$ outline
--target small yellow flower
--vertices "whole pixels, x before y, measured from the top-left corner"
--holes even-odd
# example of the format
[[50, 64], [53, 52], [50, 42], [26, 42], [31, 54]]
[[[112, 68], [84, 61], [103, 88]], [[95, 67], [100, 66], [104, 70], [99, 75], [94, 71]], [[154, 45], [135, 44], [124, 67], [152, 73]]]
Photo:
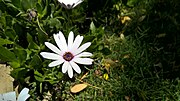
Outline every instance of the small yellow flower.
[[121, 17], [121, 21], [123, 25], [125, 22], [132, 20], [131, 19], [129, 16], [123, 16], [125, 17]]
[[109, 77], [107, 73], [106, 72], [103, 76], [104, 79], [107, 80], [108, 80]]

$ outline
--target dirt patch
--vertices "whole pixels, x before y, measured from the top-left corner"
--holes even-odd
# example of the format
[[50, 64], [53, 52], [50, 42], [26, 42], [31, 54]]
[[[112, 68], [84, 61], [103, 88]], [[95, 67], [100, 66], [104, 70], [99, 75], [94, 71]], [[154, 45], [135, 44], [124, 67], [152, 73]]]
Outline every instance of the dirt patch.
[[10, 67], [9, 67], [4, 64], [0, 64], [0, 94], [3, 93], [4, 93], [8, 92], [13, 91], [13, 83], [14, 79], [9, 75], [10, 73]]

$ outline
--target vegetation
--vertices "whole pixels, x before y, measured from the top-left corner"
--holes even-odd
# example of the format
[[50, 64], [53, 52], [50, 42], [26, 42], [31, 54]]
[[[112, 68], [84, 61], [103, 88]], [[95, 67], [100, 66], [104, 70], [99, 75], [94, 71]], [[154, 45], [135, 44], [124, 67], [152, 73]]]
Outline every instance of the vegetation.
[[[47, 99], [51, 101], [56, 101], [60, 100], [67, 101], [76, 100], [89, 101], [110, 101], [108, 100], [117, 101], [180, 101], [180, 61], [180, 34], [179, 36], [180, 28], [180, 1], [178, 0], [85, 0], [73, 9], [69, 9], [63, 8], [57, 0], [0, 0], [0, 61], [10, 65], [13, 70], [11, 72], [11, 76], [15, 79], [14, 88], [19, 85], [20, 89], [25, 87], [29, 88], [31, 97], [29, 99], [30, 101]], [[67, 74], [63, 74], [61, 71], [61, 65], [53, 68], [48, 67], [48, 65], [51, 61], [42, 58], [39, 53], [43, 51], [51, 51], [45, 46], [44, 42], [48, 42], [55, 43], [52, 35], [60, 31], [64, 32], [66, 39], [70, 31], [73, 31], [75, 35], [81, 35], [85, 37], [83, 43], [88, 42], [92, 43], [90, 47], [86, 50], [93, 53], [94, 65], [86, 66], [81, 65], [82, 74], [74, 74], [74, 78], [70, 79]], [[70, 89], [75, 85], [80, 83], [84, 83], [88, 85], [85, 89], [77, 93], [72, 93]]]

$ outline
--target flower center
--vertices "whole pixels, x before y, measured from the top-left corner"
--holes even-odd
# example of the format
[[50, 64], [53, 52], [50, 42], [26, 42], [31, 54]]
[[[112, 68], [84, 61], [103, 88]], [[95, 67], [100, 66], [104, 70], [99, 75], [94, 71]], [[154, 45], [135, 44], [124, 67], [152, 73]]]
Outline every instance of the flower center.
[[63, 55], [63, 58], [67, 61], [71, 61], [73, 58], [74, 57], [72, 53], [68, 52], [64, 52], [66, 53]]
[[67, 4], [67, 8], [70, 9], [72, 9], [75, 4], [74, 2], [71, 6], [71, 4]]

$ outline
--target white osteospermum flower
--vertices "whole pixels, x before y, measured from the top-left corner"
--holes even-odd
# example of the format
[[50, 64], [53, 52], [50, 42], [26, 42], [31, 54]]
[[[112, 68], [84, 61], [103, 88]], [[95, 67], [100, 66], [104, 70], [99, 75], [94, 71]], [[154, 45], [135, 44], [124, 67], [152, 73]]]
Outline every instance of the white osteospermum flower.
[[28, 94], [29, 90], [28, 88], [24, 88], [20, 93], [17, 99], [17, 100], [16, 99], [16, 95], [15, 91], [6, 93], [4, 94], [0, 94], [0, 101], [27, 101], [26, 100], [31, 96]]
[[58, 0], [61, 4], [62, 6], [68, 9], [72, 9], [73, 8], [82, 2], [84, 1], [82, 0]]
[[59, 33], [53, 35], [56, 43], [58, 47], [58, 48], [52, 44], [48, 42], [45, 42], [45, 45], [55, 53], [43, 52], [40, 53], [44, 58], [54, 60], [54, 61], [49, 64], [49, 67], [53, 67], [58, 65], [63, 64], [62, 67], [62, 72], [64, 73], [68, 72], [69, 77], [72, 78], [73, 76], [73, 69], [78, 73], [80, 74], [81, 73], [81, 69], [80, 68], [77, 64], [91, 65], [93, 61], [93, 59], [87, 58], [85, 58], [93, 55], [89, 52], [82, 52], [85, 50], [92, 44], [89, 42], [86, 43], [81, 46], [80, 45], [83, 40], [83, 36], [78, 35], [74, 40], [74, 33], [71, 31], [69, 34], [68, 38], [68, 42], [66, 42], [66, 40], [62, 32], [60, 30]]

